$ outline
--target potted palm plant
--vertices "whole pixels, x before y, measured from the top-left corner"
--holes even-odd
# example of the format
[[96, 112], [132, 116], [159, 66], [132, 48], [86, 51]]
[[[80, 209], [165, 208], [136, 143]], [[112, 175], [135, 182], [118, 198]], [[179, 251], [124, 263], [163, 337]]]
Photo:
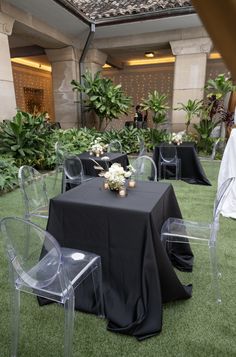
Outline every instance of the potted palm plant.
[[99, 119], [98, 130], [101, 130], [103, 124], [105, 121], [105, 129], [111, 119], [116, 119], [122, 114], [127, 114], [131, 104], [131, 98], [125, 95], [121, 88], [121, 84], [114, 85], [111, 79], [105, 78], [100, 77], [100, 72], [98, 72], [93, 76], [89, 71], [85, 71], [87, 72], [82, 76], [82, 84], [75, 80], [71, 82], [74, 91], [85, 93], [87, 97], [85, 100], [88, 112], [89, 111], [93, 110]]
[[146, 99], [142, 99], [142, 101], [140, 105], [143, 110], [151, 110], [153, 114], [153, 122], [157, 128], [158, 125], [166, 123], [166, 117], [167, 111], [169, 108], [167, 101], [167, 96], [163, 94], [161, 94], [156, 90], [153, 91], [155, 92], [149, 92], [148, 94], [148, 98]]
[[198, 99], [192, 100], [190, 98], [186, 104], [182, 103], [178, 103], [179, 105], [180, 106], [173, 109], [176, 110], [182, 110], [186, 113], [185, 117], [186, 121], [185, 123], [186, 127], [186, 134], [188, 134], [190, 124], [192, 120], [195, 116], [200, 116], [202, 112], [203, 103], [202, 100], [196, 100]]

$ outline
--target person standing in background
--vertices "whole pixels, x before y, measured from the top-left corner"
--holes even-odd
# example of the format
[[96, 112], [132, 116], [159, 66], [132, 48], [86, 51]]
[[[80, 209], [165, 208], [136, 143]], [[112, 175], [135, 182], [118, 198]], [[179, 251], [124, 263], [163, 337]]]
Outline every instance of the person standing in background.
[[137, 105], [135, 109], [136, 110], [134, 116], [134, 121], [135, 127], [140, 128], [142, 128], [143, 122], [143, 117], [140, 107], [140, 105]]

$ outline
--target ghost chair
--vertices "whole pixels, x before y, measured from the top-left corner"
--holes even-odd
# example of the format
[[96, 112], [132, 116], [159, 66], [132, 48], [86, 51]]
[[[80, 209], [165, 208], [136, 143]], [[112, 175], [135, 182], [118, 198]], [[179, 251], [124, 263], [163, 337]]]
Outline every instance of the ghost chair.
[[153, 159], [146, 155], [142, 155], [144, 156], [137, 156], [139, 157], [133, 161], [132, 165], [135, 170], [134, 174], [132, 175], [135, 180], [150, 181], [148, 180], [157, 181], [157, 170], [156, 165]]
[[120, 141], [118, 140], [114, 140], [112, 141], [108, 144], [107, 151], [108, 152], [117, 152], [122, 153], [122, 145]]
[[220, 138], [216, 139], [216, 140], [213, 145], [212, 150], [211, 156], [211, 160], [214, 160], [217, 152], [217, 149], [221, 140], [221, 138]]
[[[63, 148], [62, 144], [61, 143], [57, 141], [55, 144], [54, 149], [55, 147], [55, 156], [56, 160], [55, 161], [55, 172], [53, 188], [54, 188], [54, 192], [57, 193], [57, 191], [63, 191], [63, 181], [64, 167], [64, 163], [65, 157], [69, 155]], [[58, 183], [60, 186], [60, 190], [58, 190]]]
[[[213, 223], [205, 223], [189, 221], [175, 218], [168, 218], [163, 224], [161, 232], [161, 239], [163, 244], [166, 249], [170, 259], [176, 268], [175, 257], [173, 260], [175, 250], [184, 249], [184, 246], [189, 246], [195, 248], [194, 255], [196, 250], [195, 245], [199, 245], [207, 247], [209, 253], [211, 270], [212, 284], [214, 290], [216, 302], [221, 303], [221, 296], [219, 287], [218, 278], [220, 275], [218, 268], [216, 249], [217, 241], [217, 233], [219, 229], [219, 218], [223, 203], [230, 193], [235, 178], [234, 177], [225, 181], [221, 186], [217, 193], [214, 205], [213, 216]], [[180, 271], [182, 267], [177, 267]], [[200, 259], [201, 256], [197, 255]]]
[[159, 174], [159, 181], [162, 177], [162, 173], [163, 173], [163, 177], [165, 180], [166, 176], [166, 172], [167, 168], [175, 168], [175, 176], [176, 180], [181, 178], [181, 159], [178, 159], [176, 146], [173, 144], [164, 143], [160, 145], [159, 150], [159, 162], [158, 166]]
[[[31, 222], [19, 218], [11, 217], [6, 217], [1, 220], [0, 225], [7, 257], [9, 261], [11, 289], [12, 296], [11, 315], [11, 356], [16, 357], [17, 353], [20, 328], [19, 324], [20, 304], [20, 292], [29, 293], [64, 305], [65, 320], [64, 325], [64, 357], [72, 357], [72, 344], [74, 316], [74, 308], [75, 300], [74, 291], [84, 280], [91, 275], [97, 312], [99, 316], [104, 316], [102, 287], [101, 264], [100, 257], [92, 253], [66, 248], [61, 248], [55, 239], [50, 234]], [[25, 255], [24, 246], [25, 239], [29, 247], [27, 256]]]
[[142, 156], [147, 155], [147, 149], [145, 145], [145, 143], [143, 139], [139, 139], [139, 152], [138, 156]]
[[89, 176], [84, 174], [83, 166], [82, 162], [78, 156], [69, 156], [65, 158], [64, 163], [63, 192], [64, 192], [69, 188], [67, 187], [72, 188], [81, 184], [86, 181], [93, 179], [95, 177]]
[[46, 185], [44, 178], [37, 170], [30, 166], [25, 165], [21, 166], [18, 172], [18, 178], [20, 187], [22, 194], [23, 199], [25, 208], [25, 212], [24, 217], [25, 219], [29, 220], [34, 217], [43, 218], [47, 219], [48, 217], [49, 201], [47, 192]]

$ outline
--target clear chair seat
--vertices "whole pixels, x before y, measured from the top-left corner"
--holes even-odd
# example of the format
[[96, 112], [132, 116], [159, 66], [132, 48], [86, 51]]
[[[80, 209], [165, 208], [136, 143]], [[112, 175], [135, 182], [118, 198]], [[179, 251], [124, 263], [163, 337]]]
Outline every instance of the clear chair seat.
[[[229, 194], [234, 182], [235, 178], [233, 177], [224, 182], [218, 190], [214, 205], [213, 215], [213, 219], [212, 223], [197, 222], [174, 218], [168, 218], [163, 224], [161, 232], [161, 238], [162, 242], [173, 265], [182, 271], [181, 266], [178, 266], [179, 262], [175, 257], [175, 252], [179, 252], [185, 254], [183, 247], [185, 246], [190, 249], [200, 245], [202, 246], [206, 246], [209, 254], [211, 273], [213, 290], [214, 290], [216, 300], [219, 304], [221, 301], [221, 297], [218, 279], [221, 274], [220, 273], [218, 268], [217, 253], [217, 235], [219, 228], [219, 217], [224, 202]], [[199, 258], [202, 258], [204, 252], [200, 250]], [[198, 251], [194, 250], [194, 255]], [[190, 271], [193, 269], [187, 270], [185, 271]], [[203, 262], [204, 266], [205, 262]]]
[[104, 316], [102, 284], [101, 265], [101, 259], [97, 254], [66, 248], [61, 248], [53, 236], [36, 225], [29, 221], [14, 217], [6, 217], [1, 220], [0, 225], [7, 257], [9, 261], [12, 299], [11, 313], [12, 333], [11, 356], [17, 356], [19, 334], [20, 292], [30, 293], [39, 297], [60, 303], [64, 305], [65, 316], [64, 353], [64, 357], [71, 357], [72, 353], [72, 338], [73, 332], [75, 297], [74, 290], [86, 279], [91, 276], [90, 280], [92, 285], [96, 304], [95, 307], [99, 316]]

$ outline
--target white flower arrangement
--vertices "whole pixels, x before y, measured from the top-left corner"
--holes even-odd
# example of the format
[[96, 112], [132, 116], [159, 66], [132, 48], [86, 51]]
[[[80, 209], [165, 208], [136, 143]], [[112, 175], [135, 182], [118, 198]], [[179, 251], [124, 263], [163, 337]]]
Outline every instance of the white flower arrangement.
[[117, 163], [113, 163], [107, 172], [103, 172], [99, 175], [102, 176], [105, 178], [109, 188], [112, 190], [119, 190], [120, 187], [124, 185], [127, 178], [131, 177], [131, 176], [135, 171], [135, 169], [130, 165], [126, 168], [128, 168], [128, 171], [125, 171], [121, 164]]
[[171, 142], [178, 145], [182, 144], [183, 140], [183, 136], [181, 132], [177, 133], [174, 133], [174, 131], [171, 135], [170, 141], [168, 142], [172, 143]]
[[103, 154], [106, 150], [108, 146], [109, 145], [105, 144], [101, 141], [102, 139], [98, 137], [99, 138], [95, 139], [90, 148], [90, 155], [94, 154], [94, 155], [98, 156], [103, 155]]

